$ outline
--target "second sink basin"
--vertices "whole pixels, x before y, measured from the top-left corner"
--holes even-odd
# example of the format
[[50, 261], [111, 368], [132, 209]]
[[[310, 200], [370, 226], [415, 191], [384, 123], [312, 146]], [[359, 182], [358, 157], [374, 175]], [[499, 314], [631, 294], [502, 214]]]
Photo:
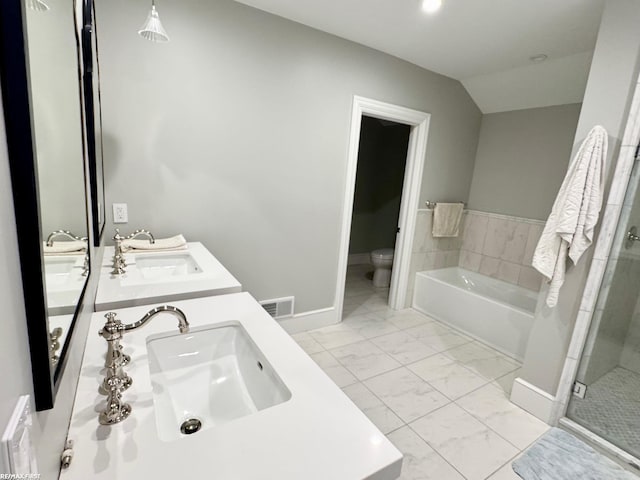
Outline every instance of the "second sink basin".
[[243, 328], [239, 323], [229, 323], [219, 326], [198, 328], [186, 334], [163, 334], [149, 337], [147, 345], [157, 427], [160, 439], [167, 441], [179, 439], [185, 435], [180, 428], [185, 425], [197, 425], [196, 430], [205, 430], [257, 412], [287, 401], [292, 395]]
[[189, 275], [202, 272], [201, 268], [189, 253], [174, 254], [159, 256], [149, 256], [139, 255], [135, 256], [135, 264], [130, 268], [137, 268], [145, 280], [155, 280], [170, 277]]

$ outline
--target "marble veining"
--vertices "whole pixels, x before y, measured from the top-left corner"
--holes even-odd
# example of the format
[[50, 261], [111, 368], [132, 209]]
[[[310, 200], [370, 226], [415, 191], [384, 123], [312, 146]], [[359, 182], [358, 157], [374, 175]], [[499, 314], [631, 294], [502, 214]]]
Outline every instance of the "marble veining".
[[514, 470], [525, 479], [554, 480], [560, 478], [583, 479], [591, 478], [601, 480], [633, 480], [638, 478], [634, 474], [626, 471], [609, 459], [569, 433], [557, 428], [553, 428], [545, 435], [530, 449], [514, 462]]
[[516, 455], [520, 451], [499, 435], [456, 404], [450, 404], [411, 423], [411, 428], [469, 480], [483, 480]]
[[436, 351], [408, 334], [402, 331], [371, 339], [373, 343], [390, 356], [405, 365], [425, 358], [434, 355]]
[[357, 383], [343, 388], [344, 392], [381, 431], [386, 434], [404, 426], [404, 422], [388, 407], [368, 389], [361, 383]]
[[366, 341], [351, 344], [331, 350], [331, 354], [354, 375], [361, 380], [392, 370], [402, 365], [370, 342]]
[[442, 394], [409, 370], [403, 367], [375, 377], [365, 381], [365, 385], [398, 415], [404, 422], [410, 422], [448, 403], [448, 399]]
[[436, 354], [420, 361], [414, 363], [408, 366], [409, 369], [452, 400], [457, 399], [488, 383], [488, 380], [478, 375], [465, 367], [452, 358], [442, 354]]
[[402, 480], [422, 480], [426, 479], [441, 480], [464, 480], [464, 478], [453, 466], [446, 461], [434, 450], [417, 434], [409, 427], [404, 426], [387, 436], [391, 441], [403, 454]]
[[340, 387], [344, 387], [357, 382], [357, 379], [328, 352], [322, 350], [322, 352], [311, 354], [310, 356], [335, 384]]

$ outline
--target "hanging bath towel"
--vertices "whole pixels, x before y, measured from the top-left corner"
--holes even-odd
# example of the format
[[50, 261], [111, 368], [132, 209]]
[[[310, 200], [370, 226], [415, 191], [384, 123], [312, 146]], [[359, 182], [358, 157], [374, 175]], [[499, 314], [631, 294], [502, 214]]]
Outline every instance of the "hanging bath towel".
[[440, 203], [440, 202], [435, 205], [433, 216], [432, 235], [434, 237], [457, 237], [459, 234], [459, 228], [463, 212], [464, 204], [462, 203]]
[[602, 203], [603, 179], [604, 164], [607, 152], [608, 140], [606, 129], [596, 125], [589, 133], [569, 166], [567, 173], [554, 203], [553, 207], [535, 251], [532, 266], [547, 278], [550, 284], [546, 302], [550, 308], [556, 305], [560, 289], [564, 281], [567, 255], [575, 265], [581, 256], [592, 243]]

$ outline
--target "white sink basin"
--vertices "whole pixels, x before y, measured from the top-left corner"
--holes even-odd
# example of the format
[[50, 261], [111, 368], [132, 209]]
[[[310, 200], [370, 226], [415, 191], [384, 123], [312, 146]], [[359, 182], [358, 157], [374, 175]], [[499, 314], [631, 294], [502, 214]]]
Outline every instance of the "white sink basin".
[[50, 257], [44, 256], [45, 274], [45, 279], [47, 287], [52, 288], [50, 287], [62, 286], [68, 282], [73, 268], [76, 263], [76, 259], [72, 256], [66, 257]]
[[200, 423], [198, 431], [212, 428], [280, 404], [290, 399], [292, 395], [238, 321], [212, 327], [201, 327], [186, 334], [163, 334], [149, 337], [147, 345], [158, 436], [166, 442], [184, 437], [181, 428], [186, 420], [194, 420]]
[[195, 260], [189, 253], [180, 253], [154, 257], [153, 256], [137, 255], [134, 258], [134, 264], [129, 267], [138, 269], [145, 280], [154, 280], [165, 279], [173, 277], [202, 273], [202, 269]]
[[74, 312], [80, 296], [85, 285], [86, 277], [82, 276], [84, 260], [84, 254], [80, 255], [69, 255], [65, 256], [59, 255], [54, 256], [44, 255], [44, 262], [45, 284], [46, 289], [48, 313], [50, 315], [62, 315], [69, 314]]

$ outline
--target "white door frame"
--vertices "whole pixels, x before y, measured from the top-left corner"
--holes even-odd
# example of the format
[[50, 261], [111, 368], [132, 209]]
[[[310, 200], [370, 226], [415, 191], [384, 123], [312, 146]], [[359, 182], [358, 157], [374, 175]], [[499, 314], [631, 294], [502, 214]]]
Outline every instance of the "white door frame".
[[361, 128], [361, 121], [363, 115], [391, 121], [411, 126], [401, 201], [398, 225], [401, 231], [397, 234], [389, 297], [389, 306], [393, 309], [402, 309], [405, 305], [410, 266], [412, 246], [426, 151], [430, 114], [354, 95], [345, 188], [344, 205], [335, 304], [339, 322], [342, 318], [342, 315], [351, 227]]

